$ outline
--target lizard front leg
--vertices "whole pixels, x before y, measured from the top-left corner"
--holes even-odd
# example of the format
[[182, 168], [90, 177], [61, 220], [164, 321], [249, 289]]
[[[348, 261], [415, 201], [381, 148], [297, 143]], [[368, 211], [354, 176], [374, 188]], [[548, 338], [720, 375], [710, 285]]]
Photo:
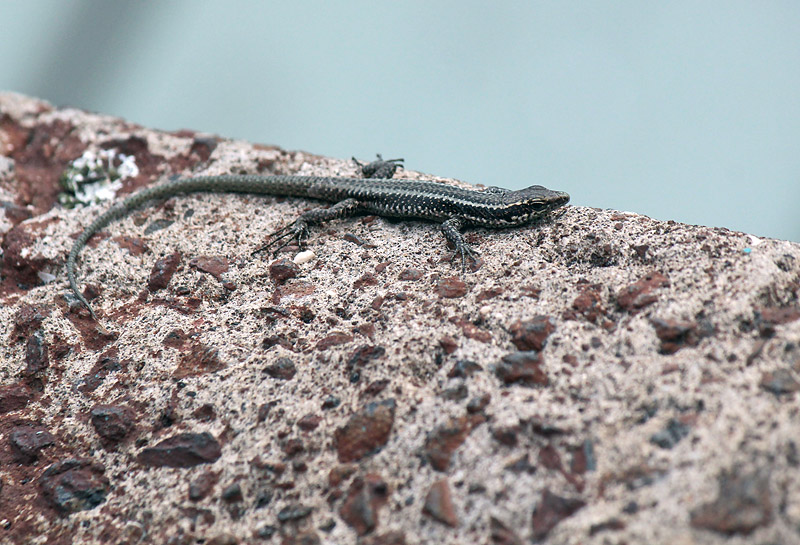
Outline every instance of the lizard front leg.
[[466, 271], [466, 259], [469, 258], [472, 263], [477, 264], [479, 253], [463, 240], [463, 236], [460, 232], [464, 225], [460, 218], [454, 217], [447, 220], [441, 224], [440, 228], [447, 241], [454, 245], [455, 251], [450, 261], [460, 254], [462, 266], [461, 274], [464, 275]]
[[404, 158], [383, 160], [381, 154], [377, 154], [377, 160], [367, 164], [360, 163], [354, 156], [352, 159], [361, 170], [363, 178], [383, 178], [388, 179], [393, 177], [397, 169], [403, 167]]

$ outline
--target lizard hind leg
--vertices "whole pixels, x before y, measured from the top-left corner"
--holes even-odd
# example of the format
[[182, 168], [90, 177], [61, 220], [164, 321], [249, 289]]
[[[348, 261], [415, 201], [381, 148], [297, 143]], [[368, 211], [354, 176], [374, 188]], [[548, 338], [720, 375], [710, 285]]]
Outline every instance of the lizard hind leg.
[[298, 246], [303, 247], [308, 237], [309, 231], [307, 222], [303, 221], [302, 216], [293, 222], [280, 228], [269, 235], [269, 242], [259, 247], [251, 252], [251, 257], [261, 252], [268, 250], [277, 244], [274, 250], [274, 254], [276, 254], [285, 247], [289, 245], [293, 240], [297, 240]]
[[280, 243], [272, 252], [276, 254], [295, 240], [300, 248], [304, 248], [309, 235], [309, 226], [323, 223], [327, 221], [350, 216], [358, 212], [360, 204], [356, 199], [349, 198], [336, 203], [328, 208], [317, 208], [303, 213], [293, 222], [268, 235], [271, 240], [266, 244], [253, 251], [251, 255], [267, 250]]

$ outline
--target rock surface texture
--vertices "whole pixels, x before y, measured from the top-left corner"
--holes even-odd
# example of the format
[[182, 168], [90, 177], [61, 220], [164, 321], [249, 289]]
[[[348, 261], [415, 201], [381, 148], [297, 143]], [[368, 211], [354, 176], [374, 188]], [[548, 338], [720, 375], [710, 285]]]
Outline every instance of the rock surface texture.
[[[117, 171], [129, 166], [116, 198], [174, 175], [230, 173], [356, 175], [354, 163], [184, 131], [165, 134], [105, 116], [65, 109], [15, 94], [0, 95], [0, 189], [2, 249], [0, 376], [0, 543], [338, 544], [601, 543], [697, 544], [800, 543], [800, 245], [720, 229], [661, 221], [626, 212], [570, 206], [552, 222], [521, 229], [468, 231], [467, 239], [482, 255], [481, 267], [459, 278], [436, 224], [367, 217], [335, 221], [312, 231], [308, 255], [250, 256], [270, 232], [320, 203], [294, 198], [198, 194], [159, 201], [113, 224], [92, 239], [78, 262], [81, 285], [112, 333], [104, 336], [68, 292], [64, 264], [73, 239], [109, 204], [65, 208], [58, 204], [59, 180], [82, 157], [104, 156]], [[399, 177], [437, 179], [403, 170]]]

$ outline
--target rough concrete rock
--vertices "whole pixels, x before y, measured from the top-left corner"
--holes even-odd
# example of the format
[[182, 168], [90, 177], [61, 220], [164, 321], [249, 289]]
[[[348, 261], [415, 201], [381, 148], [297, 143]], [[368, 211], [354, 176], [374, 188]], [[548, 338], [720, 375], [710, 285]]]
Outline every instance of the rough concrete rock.
[[[81, 284], [112, 332], [104, 336], [68, 293], [64, 264], [73, 239], [104, 207], [63, 208], [57, 204], [60, 176], [86, 151], [111, 150], [134, 158], [138, 172], [122, 181], [121, 195], [174, 175], [233, 173], [355, 175], [354, 163], [183, 131], [170, 134], [12, 94], [0, 95], [0, 191], [2, 239], [0, 421], [0, 543], [24, 543], [43, 535], [49, 543], [504, 543], [537, 542], [561, 544], [630, 543], [800, 543], [800, 456], [797, 432], [800, 409], [800, 245], [721, 229], [654, 220], [632, 213], [570, 206], [555, 220], [522, 229], [469, 231], [466, 238], [482, 254], [483, 265], [460, 281], [436, 224], [369, 217], [335, 221], [312, 232], [310, 250], [292, 275], [275, 275], [277, 258], [249, 256], [273, 230], [318, 204], [308, 200], [240, 195], [191, 195], [153, 203], [94, 236], [79, 262]], [[168, 459], [175, 438], [202, 438], [215, 449], [198, 464], [145, 464], [142, 455], [158, 447]], [[60, 509], [52, 472], [73, 460], [85, 464], [70, 477], [72, 489], [103, 489], [75, 509]], [[11, 435], [23, 428], [48, 439], [33, 459], [20, 460]], [[96, 407], [111, 407], [124, 418], [124, 433], [103, 437]], [[437, 178], [404, 170], [402, 177]], [[80, 488], [88, 477], [98, 486]]]

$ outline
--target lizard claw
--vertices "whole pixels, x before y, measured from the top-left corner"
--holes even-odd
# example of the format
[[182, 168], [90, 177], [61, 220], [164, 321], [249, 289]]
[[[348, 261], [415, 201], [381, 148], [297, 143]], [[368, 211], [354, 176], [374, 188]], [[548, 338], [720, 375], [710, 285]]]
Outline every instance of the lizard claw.
[[461, 243], [456, 245], [455, 250], [450, 258], [451, 263], [456, 257], [460, 255], [461, 261], [461, 274], [463, 277], [466, 273], [466, 263], [468, 259], [471, 263], [473, 272], [479, 268], [482, 263], [479, 257], [480, 256], [480, 252], [476, 250], [466, 243]]
[[269, 236], [272, 240], [251, 252], [251, 256], [269, 249], [278, 243], [272, 254], [274, 255], [287, 246], [295, 239], [300, 249], [303, 249], [309, 236], [309, 231], [307, 222], [300, 218], [292, 223], [285, 226], [270, 234]]

